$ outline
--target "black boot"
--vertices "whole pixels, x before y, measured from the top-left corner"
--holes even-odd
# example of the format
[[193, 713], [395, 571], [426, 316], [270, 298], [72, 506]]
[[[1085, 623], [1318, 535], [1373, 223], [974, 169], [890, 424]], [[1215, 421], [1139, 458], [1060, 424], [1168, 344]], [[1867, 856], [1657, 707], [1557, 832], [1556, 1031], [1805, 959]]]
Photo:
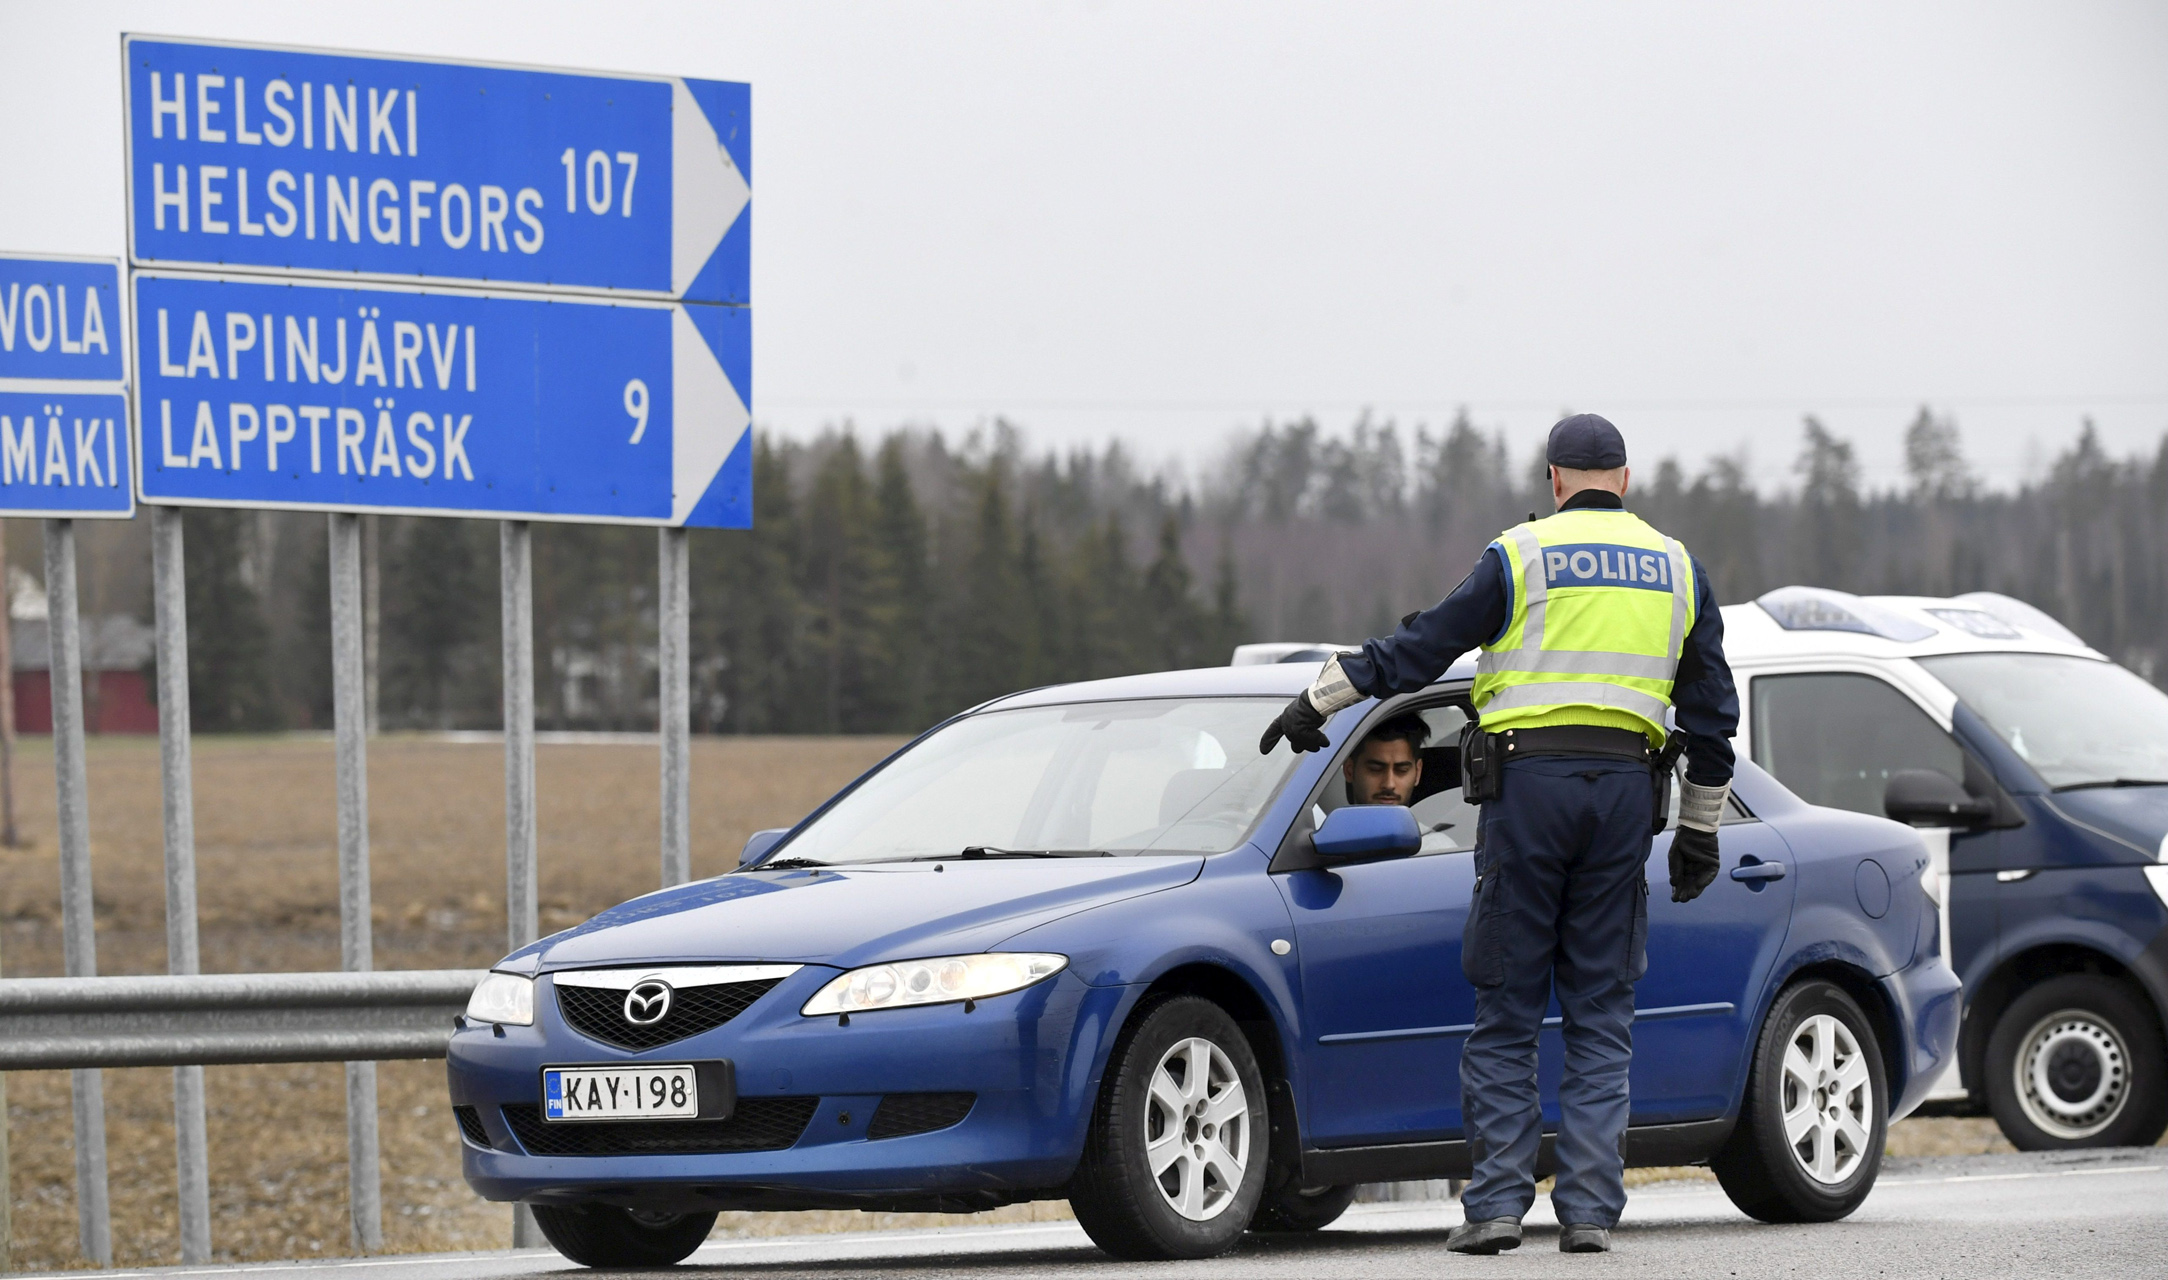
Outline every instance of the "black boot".
[[1591, 1253], [1611, 1251], [1609, 1229], [1591, 1224], [1568, 1224], [1563, 1227], [1559, 1241], [1560, 1252], [1569, 1253]]
[[1465, 1222], [1450, 1233], [1447, 1243], [1448, 1250], [1470, 1254], [1489, 1255], [1518, 1247], [1523, 1240], [1520, 1220], [1511, 1216], [1489, 1220]]

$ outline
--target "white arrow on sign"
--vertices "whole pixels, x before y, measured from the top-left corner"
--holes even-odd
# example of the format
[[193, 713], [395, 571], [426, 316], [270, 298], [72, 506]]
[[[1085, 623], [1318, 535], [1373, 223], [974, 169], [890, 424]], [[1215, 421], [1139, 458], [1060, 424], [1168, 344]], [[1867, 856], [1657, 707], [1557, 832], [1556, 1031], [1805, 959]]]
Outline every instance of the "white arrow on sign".
[[682, 524], [698, 503], [750, 426], [750, 413], [682, 304], [672, 308], [673, 434], [673, 489], [672, 524]]
[[707, 117], [681, 79], [673, 83], [673, 194], [672, 293], [682, 297], [750, 200], [749, 185], [721, 143]]

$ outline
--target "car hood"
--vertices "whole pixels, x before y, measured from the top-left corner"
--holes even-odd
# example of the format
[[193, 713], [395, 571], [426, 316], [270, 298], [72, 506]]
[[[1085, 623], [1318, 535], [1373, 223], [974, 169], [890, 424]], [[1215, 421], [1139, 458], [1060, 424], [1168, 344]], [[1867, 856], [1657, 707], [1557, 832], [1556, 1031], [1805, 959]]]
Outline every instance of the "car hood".
[[1202, 856], [1138, 856], [1130, 857], [881, 864], [812, 870], [738, 872], [642, 896], [544, 941], [539, 964], [542, 971], [603, 965], [706, 961], [788, 961], [852, 966], [908, 957], [982, 951], [1019, 932], [1080, 910], [1186, 884], [1200, 874]]
[[2055, 792], [2046, 797], [2056, 810], [2129, 845], [2148, 858], [2156, 858], [2168, 831], [2168, 785], [2092, 788]]

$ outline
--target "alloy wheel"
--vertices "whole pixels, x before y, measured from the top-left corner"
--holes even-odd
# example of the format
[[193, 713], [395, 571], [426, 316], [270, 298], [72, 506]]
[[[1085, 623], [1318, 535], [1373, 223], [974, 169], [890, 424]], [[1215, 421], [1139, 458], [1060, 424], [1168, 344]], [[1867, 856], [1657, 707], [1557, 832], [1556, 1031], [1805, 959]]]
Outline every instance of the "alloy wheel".
[[1817, 1182], [1832, 1186], [1848, 1180], [1868, 1152], [1875, 1112], [1871, 1071], [1856, 1037], [1840, 1019], [1827, 1014], [1817, 1014], [1802, 1021], [1793, 1032], [1783, 1054], [1782, 1105], [1785, 1140], [1801, 1170]]
[[2117, 1030], [2086, 1009], [2061, 1009], [2039, 1020], [2027, 1033], [2013, 1061], [2015, 1093], [2028, 1119], [2046, 1133], [2066, 1141], [2083, 1140], [2101, 1132], [2117, 1119], [2129, 1095], [2129, 1054]]
[[1210, 1220], [1226, 1210], [1242, 1185], [1251, 1154], [1252, 1141], [1246, 1092], [1235, 1066], [1224, 1051], [1210, 1040], [1195, 1036], [1176, 1042], [1162, 1055], [1150, 1078], [1145, 1119], [1145, 1155], [1153, 1178], [1169, 1206], [1185, 1218], [1196, 1221]]

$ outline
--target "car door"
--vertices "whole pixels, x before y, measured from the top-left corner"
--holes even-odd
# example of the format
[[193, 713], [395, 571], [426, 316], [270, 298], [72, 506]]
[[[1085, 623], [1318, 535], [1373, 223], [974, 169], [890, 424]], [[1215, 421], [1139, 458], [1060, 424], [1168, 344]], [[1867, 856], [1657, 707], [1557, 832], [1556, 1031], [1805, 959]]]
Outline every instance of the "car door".
[[[1672, 826], [1653, 842], [1647, 870], [1650, 893], [1649, 967], [1636, 988], [1631, 1120], [1637, 1124], [1677, 1122], [1721, 1116], [1737, 1090], [1737, 1071], [1756, 1028], [1757, 1000], [1787, 933], [1794, 893], [1790, 851], [1780, 835], [1734, 800], [1719, 828], [1721, 868], [1715, 881], [1691, 903], [1673, 903], [1669, 888], [1669, 848], [1676, 826], [1675, 789]], [[1555, 1121], [1550, 1082], [1546, 1081], [1546, 1115]]]
[[[1286, 871], [1273, 874], [1293, 917], [1308, 1040], [1305, 1140], [1322, 1147], [1431, 1140], [1457, 1135], [1460, 1129], [1459, 1047], [1473, 1019], [1473, 992], [1460, 969], [1461, 937], [1472, 890], [1475, 810], [1460, 801], [1457, 786], [1420, 800], [1413, 808], [1426, 836], [1418, 855], [1347, 866]], [[1455, 743], [1467, 717], [1458, 707], [1425, 708], [1433, 749]], [[1312, 821], [1297, 826], [1305, 833], [1346, 799], [1337, 760], [1313, 799]]]
[[[1755, 674], [1749, 685], [1751, 757], [1807, 802], [1883, 817], [1883, 795], [1890, 776], [1901, 769], [1935, 769], [1977, 793], [1993, 790], [1982, 768], [1925, 708], [1890, 682], [1865, 672], [1821, 670]], [[1937, 904], [1945, 958], [1960, 975], [1975, 954], [1993, 945], [1997, 924], [1995, 876], [2000, 833], [1992, 829], [1916, 828], [1932, 860], [1926, 888]], [[1955, 1057], [1933, 1097], [1960, 1095]]]

